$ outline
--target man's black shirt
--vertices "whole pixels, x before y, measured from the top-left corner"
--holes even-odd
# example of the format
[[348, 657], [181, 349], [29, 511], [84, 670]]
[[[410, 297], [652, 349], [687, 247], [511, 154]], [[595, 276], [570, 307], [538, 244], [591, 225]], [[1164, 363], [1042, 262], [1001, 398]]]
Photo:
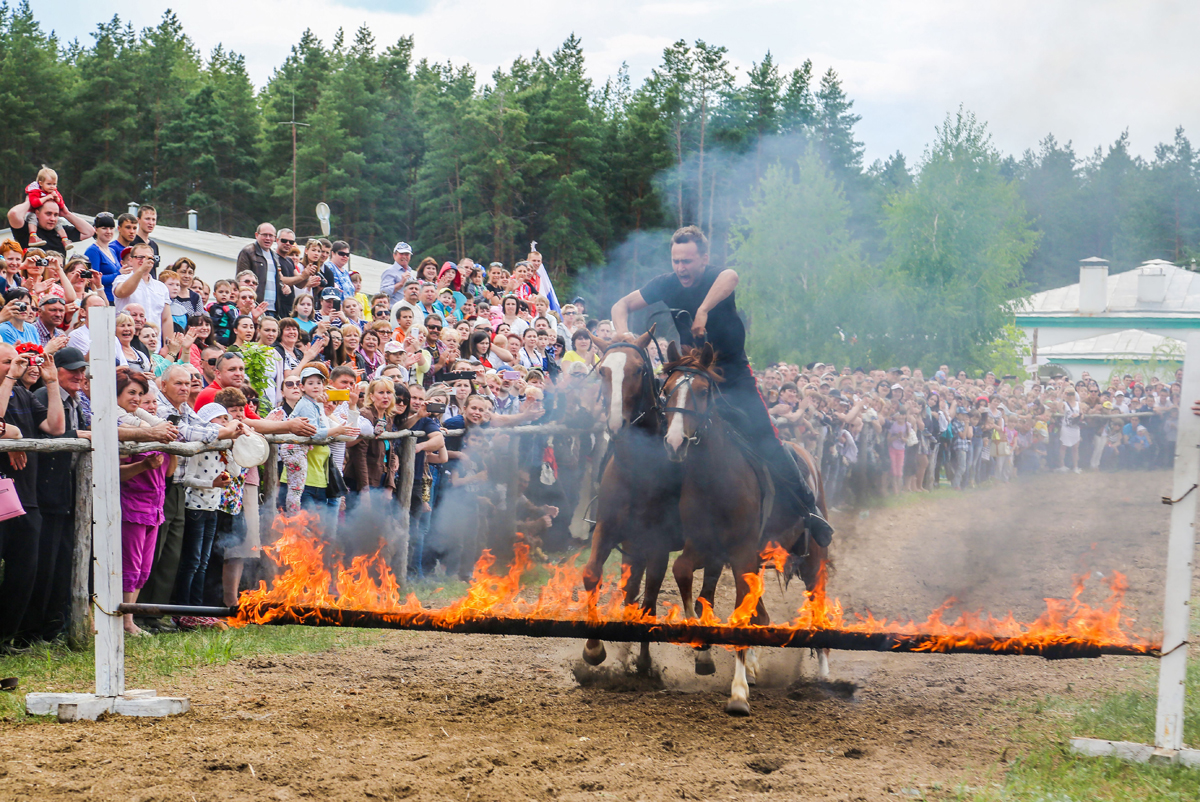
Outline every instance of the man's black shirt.
[[[45, 436], [38, 426], [47, 419], [47, 406], [36, 400], [30, 391], [19, 384], [13, 388], [4, 419], [7, 424], [19, 427], [23, 438], [41, 438]], [[39, 458], [38, 452], [25, 452], [27, 460], [26, 467], [20, 470], [13, 469], [10, 454], [8, 468], [2, 472], [13, 480], [20, 500], [25, 509], [38, 507], [37, 486]]]
[[[44, 229], [39, 226], [37, 230], [38, 236], [47, 244], [37, 247], [47, 251], [56, 251], [63, 255], [65, 262], [66, 252], [58, 232], [54, 229]], [[11, 229], [12, 236], [23, 249], [29, 249], [29, 232], [26, 224]], [[78, 243], [81, 239], [81, 235], [75, 227], [64, 221], [63, 227], [69, 241]]]
[[[661, 301], [674, 313], [678, 310], [689, 312], [686, 321], [678, 320], [677, 324], [681, 345], [696, 345], [690, 330], [691, 322], [722, 270], [710, 265], [692, 287], [684, 287], [673, 272], [660, 275], [651, 280], [640, 290], [642, 297], [648, 304]], [[708, 312], [705, 337], [717, 352], [716, 365], [726, 370], [735, 367], [744, 368], [748, 362], [745, 352], [745, 327], [737, 312], [734, 292]]]

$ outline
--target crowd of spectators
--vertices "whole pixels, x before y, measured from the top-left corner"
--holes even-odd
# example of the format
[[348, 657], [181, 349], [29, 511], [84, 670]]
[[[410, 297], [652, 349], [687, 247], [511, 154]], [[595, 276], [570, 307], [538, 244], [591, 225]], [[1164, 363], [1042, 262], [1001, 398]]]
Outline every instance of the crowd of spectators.
[[[571, 522], [592, 497], [585, 478], [602, 442], [591, 434], [521, 436], [515, 466], [505, 427], [550, 422], [585, 429], [598, 420], [594, 336], [610, 340], [613, 325], [577, 299], [558, 308], [539, 280], [540, 253], [512, 265], [415, 261], [410, 245], [399, 242], [379, 287], [364, 287], [345, 241], [306, 240], [264, 222], [239, 256], [234, 274], [207, 285], [187, 257], [165, 265], [154, 240], [155, 209], [83, 219], [67, 211], [55, 186], [39, 186], [8, 214], [13, 237], [0, 243], [4, 303], [0, 310], [0, 438], [88, 437], [91, 413], [87, 369], [92, 344], [88, 310], [115, 306], [117, 387], [121, 440], [210, 442], [264, 433], [313, 437], [311, 444], [281, 446], [279, 495], [265, 499], [261, 468], [239, 465], [226, 450], [182, 459], [159, 452], [124, 457], [120, 466], [125, 599], [157, 603], [234, 604], [247, 566], [258, 565], [263, 537], [277, 511], [312, 510], [347, 552], [377, 547], [350, 523], [361, 510], [395, 518], [403, 506], [409, 510], [407, 574], [416, 580], [437, 571], [466, 578], [483, 548], [510, 549], [514, 530], [534, 549], [559, 550], [571, 547]], [[943, 366], [927, 379], [919, 369], [864, 369], [819, 364], [771, 366], [757, 375], [779, 432], [818, 455], [833, 504], [867, 504], [875, 495], [925, 491], [947, 481], [955, 489], [1045, 470], [1116, 470], [1163, 466], [1172, 456], [1180, 384], [1124, 376], [1106, 383], [972, 378]], [[4, 476], [12, 481], [25, 513], [1, 522], [0, 644], [13, 648], [62, 635], [69, 599], [74, 520], [71, 454], [9, 452]], [[376, 435], [405, 429], [420, 433], [411, 493], [398, 485], [400, 443]], [[127, 619], [125, 630], [135, 636], [166, 630], [224, 626], [216, 619]], [[85, 253], [69, 255], [71, 243], [94, 237]]]
[[804, 366], [782, 364], [769, 367], [758, 378], [780, 435], [799, 443], [819, 458], [828, 498], [835, 505], [863, 504], [878, 496], [927, 491], [944, 484], [960, 490], [989, 481], [1009, 482], [1016, 476], [1048, 471], [1131, 470], [1170, 466], [1173, 457], [1178, 422], [1181, 369], [1165, 379], [1115, 372], [1103, 385], [1085, 372], [1075, 383], [1064, 376], [1022, 380], [989, 372], [979, 379], [943, 365], [927, 378], [920, 368], [864, 369], [817, 363]]

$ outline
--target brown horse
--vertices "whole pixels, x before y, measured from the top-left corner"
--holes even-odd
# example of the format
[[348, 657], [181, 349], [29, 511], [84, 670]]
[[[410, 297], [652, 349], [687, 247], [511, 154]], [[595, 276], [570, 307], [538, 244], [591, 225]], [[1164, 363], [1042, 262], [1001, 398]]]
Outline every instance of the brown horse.
[[[674, 571], [686, 611], [692, 610], [692, 574], [699, 563], [707, 567], [702, 597], [711, 603], [719, 572], [707, 569], [728, 564], [735, 574], [736, 604], [740, 606], [750, 588], [746, 576], [758, 573], [763, 540], [775, 540], [798, 559], [800, 571], [811, 591], [817, 587], [824, 551], [806, 537], [802, 523], [773, 514], [770, 488], [761, 482], [754, 466], [735, 441], [728, 426], [715, 411], [720, 376], [712, 369], [715, 354], [709, 344], [682, 356], [672, 342], [664, 372], [668, 376], [663, 392], [667, 400], [664, 441], [668, 457], [684, 465], [679, 511], [687, 537], [684, 551], [675, 562]], [[748, 715], [748, 658], [753, 672], [755, 659], [751, 650], [738, 650], [728, 714]], [[769, 624], [769, 617], [761, 598], [750, 621], [756, 624]], [[711, 673], [711, 656], [697, 654], [697, 673]], [[815, 466], [808, 458], [809, 478], [820, 482]], [[821, 670], [828, 670], [826, 656]]]
[[[678, 508], [680, 467], [669, 462], [661, 447], [662, 411], [647, 347], [653, 338], [654, 328], [632, 342], [596, 342], [604, 351], [597, 368], [601, 381], [601, 403], [610, 440], [600, 483], [596, 526], [593, 532], [590, 558], [584, 568], [585, 592], [595, 594], [600, 582], [604, 564], [614, 548], [621, 547], [623, 569], [628, 575], [625, 586], [625, 605], [636, 603], [644, 573], [645, 587], [641, 606], [648, 614], [655, 614], [658, 594], [666, 573], [670, 551], [682, 548]], [[607, 657], [602, 643], [596, 639], [586, 641], [582, 658], [591, 665], [599, 665]], [[643, 641], [636, 665], [643, 674], [650, 669], [649, 644]]]
[[[823, 605], [826, 577], [822, 576], [822, 569], [828, 570], [828, 548], [820, 545], [803, 528], [785, 520], [775, 508], [764, 530], [759, 547], [766, 547], [772, 542], [780, 545], [789, 553], [782, 572], [785, 584], [798, 575], [809, 594], [818, 605]], [[701, 588], [694, 605], [696, 615], [702, 614], [702, 601], [713, 609], [716, 589], [724, 566], [720, 560], [708, 559], [688, 544], [676, 559], [672, 567], [677, 584], [690, 586], [696, 569], [703, 566], [704, 572]], [[783, 445], [793, 450], [806, 480], [813, 488], [822, 517], [828, 518], [822, 477], [811, 455], [801, 446], [790, 442]], [[711, 648], [707, 645], [695, 648], [695, 665], [697, 675], [715, 674], [716, 666], [711, 654]], [[829, 660], [830, 649], [812, 650], [817, 662], [817, 678], [825, 681], [830, 677]], [[752, 687], [756, 684], [758, 665], [756, 649], [748, 649], [746, 656], [747, 683]]]

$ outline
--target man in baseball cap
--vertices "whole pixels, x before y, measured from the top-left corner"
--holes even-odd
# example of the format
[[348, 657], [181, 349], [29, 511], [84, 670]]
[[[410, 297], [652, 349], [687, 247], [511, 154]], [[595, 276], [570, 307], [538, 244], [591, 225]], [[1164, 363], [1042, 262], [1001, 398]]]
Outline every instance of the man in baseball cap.
[[404, 282], [413, 276], [409, 268], [409, 263], [413, 253], [412, 247], [405, 241], [396, 242], [393, 252], [394, 263], [382, 272], [379, 294], [384, 294], [389, 296], [391, 307], [402, 300], [402, 290]]
[[64, 347], [55, 354], [55, 363], [58, 369], [69, 371], [76, 371], [87, 367], [88, 363], [82, 352], [78, 348], [72, 347]]

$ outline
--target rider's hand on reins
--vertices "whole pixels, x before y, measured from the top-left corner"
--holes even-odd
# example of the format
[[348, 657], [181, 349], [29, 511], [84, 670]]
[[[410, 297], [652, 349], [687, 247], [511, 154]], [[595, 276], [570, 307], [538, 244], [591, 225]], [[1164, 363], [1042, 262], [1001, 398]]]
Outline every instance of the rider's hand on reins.
[[704, 341], [706, 337], [706, 333], [707, 313], [702, 310], [698, 310], [693, 320], [691, 327], [691, 333], [696, 342], [700, 343]]

